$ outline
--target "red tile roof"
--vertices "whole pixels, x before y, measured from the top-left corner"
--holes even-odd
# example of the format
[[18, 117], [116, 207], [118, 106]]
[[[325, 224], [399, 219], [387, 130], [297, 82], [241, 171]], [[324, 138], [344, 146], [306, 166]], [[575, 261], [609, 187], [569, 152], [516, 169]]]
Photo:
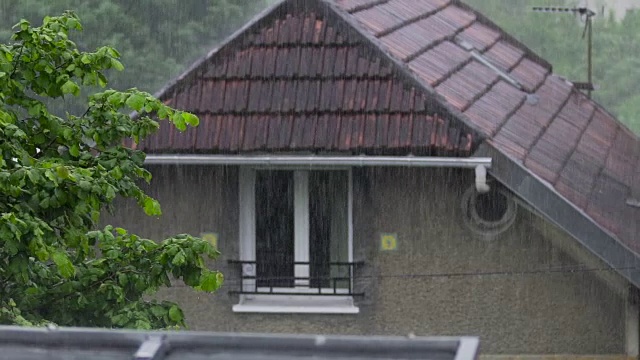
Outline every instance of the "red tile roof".
[[[190, 80], [181, 83], [161, 96], [170, 105], [193, 112], [201, 118], [201, 126], [182, 133], [164, 123], [158, 134], [147, 139], [140, 147], [148, 152], [166, 152], [237, 153], [263, 151], [291, 151], [434, 155], [469, 156], [476, 138], [471, 128], [448, 117], [442, 116], [426, 107], [427, 93], [405, 83], [394, 74], [393, 64], [380, 58], [359, 40], [340, 30], [318, 12], [291, 12], [275, 18], [237, 40], [232, 51], [210, 57], [190, 74]], [[441, 71], [447, 71], [446, 53], [451, 48], [443, 45], [438, 54]]]
[[[625, 205], [627, 199], [640, 194], [640, 139], [603, 108], [576, 90], [570, 82], [552, 74], [550, 65], [483, 16], [456, 0], [287, 0], [209, 56], [160, 94], [169, 104], [197, 113], [202, 121], [199, 128], [180, 133], [167, 126], [141, 146], [149, 152], [175, 152], [326, 151], [469, 155], [483, 140], [534, 175], [633, 250], [640, 254], [640, 209]], [[476, 56], [462, 46], [473, 46]]]
[[[640, 142], [638, 137], [597, 104], [575, 89], [571, 83], [553, 74], [549, 65], [475, 11], [457, 1], [435, 0], [388, 0], [384, 1], [364, 0], [336, 0], [336, 4], [359, 24], [363, 31], [379, 41], [384, 51], [407, 65], [416, 76], [434, 88], [436, 93], [444, 98], [446, 104], [463, 114], [459, 120], [478, 129], [487, 142], [547, 182], [555, 190], [636, 251], [640, 253], [640, 237], [637, 232], [637, 226], [640, 222], [640, 211], [624, 204], [634, 194], [640, 194], [640, 178], [633, 173], [640, 165]], [[522, 86], [520, 90], [500, 77], [495, 71], [475, 60], [470, 60], [469, 52], [458, 45], [462, 41], [471, 44], [477, 52]], [[413, 11], [398, 11], [405, 6], [410, 6]], [[532, 102], [525, 101], [532, 93], [536, 96]]]

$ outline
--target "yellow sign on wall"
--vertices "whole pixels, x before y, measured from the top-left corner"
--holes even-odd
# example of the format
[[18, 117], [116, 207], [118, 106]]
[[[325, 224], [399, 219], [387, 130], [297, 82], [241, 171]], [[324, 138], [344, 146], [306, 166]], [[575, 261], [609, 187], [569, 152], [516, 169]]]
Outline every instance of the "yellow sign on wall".
[[383, 251], [393, 251], [397, 250], [398, 243], [397, 238], [397, 234], [393, 233], [381, 233], [380, 238], [380, 250]]
[[202, 233], [200, 237], [204, 240], [208, 242], [212, 245], [217, 249], [218, 247], [218, 234], [216, 233]]

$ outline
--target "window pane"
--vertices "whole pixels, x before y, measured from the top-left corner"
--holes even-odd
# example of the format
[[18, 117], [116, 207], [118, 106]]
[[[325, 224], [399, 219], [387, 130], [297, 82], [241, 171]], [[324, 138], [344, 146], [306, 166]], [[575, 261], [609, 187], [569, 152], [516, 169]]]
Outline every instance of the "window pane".
[[350, 270], [348, 266], [332, 264], [339, 262], [348, 262], [348, 173], [344, 171], [310, 171], [309, 176], [309, 200], [310, 232], [309, 236], [311, 287], [325, 287], [334, 288], [334, 281], [337, 288], [349, 288], [349, 283], [348, 279]]
[[257, 287], [292, 287], [294, 274], [294, 214], [293, 207], [294, 202], [293, 171], [257, 171], [256, 176], [256, 245]]

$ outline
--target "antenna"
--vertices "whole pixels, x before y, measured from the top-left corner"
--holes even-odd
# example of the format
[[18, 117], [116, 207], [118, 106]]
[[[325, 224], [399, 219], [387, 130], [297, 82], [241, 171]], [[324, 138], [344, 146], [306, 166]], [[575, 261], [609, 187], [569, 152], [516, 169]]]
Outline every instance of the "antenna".
[[587, 73], [588, 79], [587, 83], [574, 83], [574, 85], [577, 89], [586, 90], [589, 98], [591, 98], [591, 91], [595, 89], [592, 80], [592, 18], [597, 14], [585, 6], [581, 7], [576, 7], [572, 8], [564, 7], [533, 7], [533, 11], [553, 13], [572, 13], [584, 17], [585, 25], [582, 35], [583, 40], [586, 34], [587, 38], [587, 62], [588, 68]]

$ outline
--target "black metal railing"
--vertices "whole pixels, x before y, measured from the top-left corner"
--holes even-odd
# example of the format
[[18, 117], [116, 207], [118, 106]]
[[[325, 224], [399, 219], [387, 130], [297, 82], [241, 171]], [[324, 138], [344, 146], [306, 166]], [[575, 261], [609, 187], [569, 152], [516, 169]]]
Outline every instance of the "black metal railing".
[[[307, 277], [303, 277], [292, 275], [264, 275], [258, 270], [268, 268], [268, 264], [261, 263], [254, 261], [228, 260], [229, 264], [239, 266], [239, 290], [230, 291], [230, 293], [237, 294], [296, 295], [360, 296], [365, 294], [354, 292], [354, 275], [359, 267], [365, 262], [331, 262], [322, 264], [324, 274], [316, 274], [320, 271], [310, 271], [315, 264], [308, 262], [290, 262], [292, 274], [296, 266], [309, 266], [308, 270], [311, 275]], [[333, 273], [339, 275], [329, 275]]]

